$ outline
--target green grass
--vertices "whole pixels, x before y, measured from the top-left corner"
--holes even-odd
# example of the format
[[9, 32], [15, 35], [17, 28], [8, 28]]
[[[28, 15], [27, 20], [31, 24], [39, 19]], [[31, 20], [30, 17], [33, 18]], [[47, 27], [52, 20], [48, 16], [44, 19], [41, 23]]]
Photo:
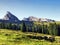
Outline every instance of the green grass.
[[[53, 22], [44, 22], [44, 25], [48, 25], [50, 23], [55, 23]], [[37, 25], [42, 24], [41, 22], [35, 22], [33, 23]], [[60, 21], [56, 21], [56, 24], [60, 24]]]
[[49, 37], [51, 35], [41, 34], [37, 33], [27, 32], [15, 31], [10, 30], [6, 29], [0, 29], [0, 45], [60, 45], [60, 37], [58, 36], [55, 37], [56, 39], [55, 43], [54, 41], [53, 43], [45, 40], [32, 39], [28, 38], [27, 35], [31, 35], [42, 36], [48, 36]]

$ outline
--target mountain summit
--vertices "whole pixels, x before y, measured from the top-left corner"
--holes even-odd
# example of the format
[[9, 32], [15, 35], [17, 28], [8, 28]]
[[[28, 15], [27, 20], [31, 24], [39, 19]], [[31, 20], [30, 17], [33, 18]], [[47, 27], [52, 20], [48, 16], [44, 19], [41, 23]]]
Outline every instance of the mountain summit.
[[3, 17], [3, 20], [7, 20], [15, 22], [18, 22], [20, 20], [18, 18], [8, 11], [7, 10], [7, 14]]

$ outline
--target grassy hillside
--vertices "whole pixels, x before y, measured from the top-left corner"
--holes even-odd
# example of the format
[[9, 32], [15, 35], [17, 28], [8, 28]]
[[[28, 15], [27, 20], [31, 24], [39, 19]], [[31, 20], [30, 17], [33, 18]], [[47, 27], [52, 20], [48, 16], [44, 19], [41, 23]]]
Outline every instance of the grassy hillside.
[[[48, 25], [50, 23], [55, 23], [53, 22], [44, 22], [45, 25]], [[43, 24], [40, 22], [34, 22], [34, 24], [38, 24], [36, 25]], [[60, 21], [56, 21], [56, 24], [60, 24]]]
[[30, 33], [26, 32], [24, 32], [24, 33], [20, 31], [15, 31], [4, 29], [0, 29], [0, 45], [60, 45], [60, 37], [58, 36], [54, 37], [56, 38], [56, 41], [54, 42], [50, 42], [43, 39], [43, 40], [34, 39], [30, 39], [30, 38], [26, 36], [28, 35], [30, 35], [35, 36], [33, 35], [38, 36], [48, 36], [49, 38], [50, 35], [43, 34], [37, 33], [28, 32]]

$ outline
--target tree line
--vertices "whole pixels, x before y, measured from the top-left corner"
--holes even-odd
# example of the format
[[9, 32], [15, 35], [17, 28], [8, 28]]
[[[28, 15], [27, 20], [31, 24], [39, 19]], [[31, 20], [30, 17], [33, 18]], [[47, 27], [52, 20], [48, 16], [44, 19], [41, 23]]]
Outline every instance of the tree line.
[[33, 24], [27, 24], [23, 21], [21, 24], [9, 23], [0, 22], [0, 29], [9, 29], [16, 30], [20, 30], [24, 32], [31, 32], [40, 33], [53, 35], [60, 35], [59, 31], [60, 33], [60, 24], [56, 24], [56, 22], [50, 23], [52, 22], [48, 22], [46, 26], [46, 24], [43, 23], [45, 22], [39, 22], [42, 24], [37, 24], [31, 23]]

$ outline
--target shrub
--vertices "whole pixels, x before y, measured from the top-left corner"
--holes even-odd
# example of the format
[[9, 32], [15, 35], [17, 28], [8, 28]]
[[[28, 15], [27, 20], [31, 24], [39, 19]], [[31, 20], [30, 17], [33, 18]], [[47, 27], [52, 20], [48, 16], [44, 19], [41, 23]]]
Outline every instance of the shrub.
[[40, 40], [44, 38], [41, 36], [34, 36], [28, 35], [27, 37], [34, 39], [39, 39]]
[[46, 36], [42, 37], [46, 40], [48, 40], [48, 37]]
[[19, 36], [18, 38], [14, 38], [17, 40], [20, 40]]
[[37, 39], [37, 37], [35, 36], [28, 35], [27, 37], [34, 39]]
[[29, 35], [26, 37], [33, 38], [31, 37], [33, 36]]
[[32, 36], [32, 39], [37, 39], [37, 37], [36, 36]]
[[10, 34], [5, 34], [5, 36], [10, 36]]
[[44, 38], [41, 36], [37, 36], [38, 39], [41, 40]]
[[55, 40], [55, 38], [53, 37], [49, 37], [49, 41], [52, 42], [56, 41]]

